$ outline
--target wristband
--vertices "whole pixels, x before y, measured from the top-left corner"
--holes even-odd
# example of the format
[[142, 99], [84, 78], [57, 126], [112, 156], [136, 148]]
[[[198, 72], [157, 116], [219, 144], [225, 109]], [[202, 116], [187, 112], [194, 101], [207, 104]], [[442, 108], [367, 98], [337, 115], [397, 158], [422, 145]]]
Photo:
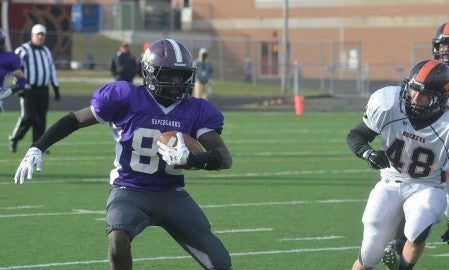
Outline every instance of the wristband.
[[188, 166], [206, 170], [217, 170], [221, 168], [223, 158], [218, 150], [213, 149], [206, 152], [203, 152], [195, 154], [194, 155], [191, 151], [187, 159], [187, 164]]

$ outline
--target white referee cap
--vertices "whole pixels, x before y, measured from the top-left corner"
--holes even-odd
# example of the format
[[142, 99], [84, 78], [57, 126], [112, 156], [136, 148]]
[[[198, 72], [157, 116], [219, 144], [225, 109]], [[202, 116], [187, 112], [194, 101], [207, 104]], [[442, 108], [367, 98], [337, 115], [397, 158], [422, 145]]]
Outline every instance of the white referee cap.
[[31, 32], [33, 34], [37, 34], [41, 33], [46, 34], [46, 29], [43, 25], [39, 24], [37, 24], [33, 26]]

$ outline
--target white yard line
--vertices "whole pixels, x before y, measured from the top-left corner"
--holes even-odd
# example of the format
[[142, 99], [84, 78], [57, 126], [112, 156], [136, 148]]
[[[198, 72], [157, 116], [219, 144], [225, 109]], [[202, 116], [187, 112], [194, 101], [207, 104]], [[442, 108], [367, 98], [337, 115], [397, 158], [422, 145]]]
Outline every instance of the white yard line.
[[24, 205], [22, 206], [16, 206], [4, 207], [0, 207], [0, 210], [9, 210], [26, 209], [31, 209], [42, 208], [45, 206], [43, 205]]
[[344, 238], [344, 236], [335, 236], [331, 235], [333, 236], [327, 236], [315, 237], [311, 237], [293, 238], [284, 238], [278, 240], [280, 241], [309, 241], [322, 240], [339, 239]]
[[273, 229], [271, 228], [246, 228], [242, 229], [238, 229], [222, 230], [214, 231], [215, 234], [219, 234], [234, 233], [241, 233], [256, 232], [273, 231]]
[[[280, 250], [257, 251], [249, 252], [230, 253], [231, 256], [251, 256], [275, 254], [300, 253], [312, 252], [333, 251], [350, 250], [360, 248], [357, 246], [350, 246], [348, 247], [330, 247], [324, 248], [302, 249]], [[21, 269], [43, 268], [52, 267], [66, 266], [73, 265], [86, 265], [93, 264], [108, 263], [108, 260], [92, 260], [84, 261], [62, 262], [50, 263], [42, 264], [28, 265], [6, 266], [0, 267], [0, 270]], [[137, 258], [132, 259], [135, 261], [148, 261], [165, 260], [169, 260], [190, 259], [190, 256], [163, 256], [161, 257]]]
[[[325, 204], [332, 203], [330, 204], [341, 203], [356, 203], [365, 202], [367, 199], [348, 199], [344, 200], [340, 199], [337, 200], [329, 199], [327, 200], [299, 201], [272, 202], [248, 203], [225, 204], [217, 205], [200, 205], [201, 208], [217, 208], [240, 207], [252, 207], [266, 206], [287, 205], [310, 204], [315, 204], [320, 203]], [[96, 214], [104, 215], [106, 211], [101, 210], [75, 209], [71, 210], [73, 211], [67, 212], [59, 212], [37, 213], [20, 213], [4, 214], [0, 214], [0, 218], [13, 218], [24, 217], [47, 216], [70, 215]]]
[[[311, 175], [334, 174], [351, 174], [368, 173], [373, 171], [369, 169], [348, 169], [346, 170], [315, 170], [293, 171], [268, 172], [264, 173], [257, 172], [251, 173], [229, 173], [221, 172], [217, 174], [191, 175], [186, 175], [186, 179], [206, 179], [210, 178], [219, 179], [225, 179], [243, 177], [258, 177], [294, 175]], [[103, 182], [108, 183], [109, 180], [105, 174], [105, 178], [94, 178], [80, 179], [62, 180], [48, 180], [28, 181], [27, 184], [42, 184], [79, 182]], [[11, 171], [11, 181], [5, 182], [0, 182], [0, 185], [10, 185], [14, 184], [13, 179], [14, 175]], [[46, 160], [57, 161], [73, 161], [76, 159], [65, 158], [63, 159], [51, 158]], [[95, 160], [106, 159], [112, 159], [109, 155], [108, 157], [96, 157]], [[94, 159], [88, 158], [83, 159], [86, 160], [92, 160]], [[11, 163], [11, 160], [7, 161]]]
[[[344, 247], [330, 247], [305, 249], [278, 250], [259, 251], [247, 252], [239, 252], [229, 254], [232, 256], [248, 256], [269, 255], [295, 253], [321, 252], [326, 251], [334, 251], [355, 250], [359, 249], [359, 246], [348, 246]], [[5, 266], [0, 266], [0, 270], [24, 269], [41, 268], [55, 267], [75, 265], [86, 265], [108, 263], [108, 260], [104, 259], [102, 260], [92, 260], [82, 261], [64, 262], [60, 262], [41, 264], [27, 265]], [[162, 256], [160, 257], [134, 258], [133, 261], [152, 261], [171, 260], [190, 259], [190, 256]], [[441, 254], [437, 255], [429, 255], [435, 257], [445, 257], [449, 256], [449, 254]]]

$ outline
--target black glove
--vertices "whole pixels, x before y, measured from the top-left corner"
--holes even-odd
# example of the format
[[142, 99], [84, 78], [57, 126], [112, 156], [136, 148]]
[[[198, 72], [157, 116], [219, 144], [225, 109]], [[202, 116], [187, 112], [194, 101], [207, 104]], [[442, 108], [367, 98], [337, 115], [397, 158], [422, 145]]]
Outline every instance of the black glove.
[[19, 97], [23, 97], [27, 95], [28, 90], [18, 90], [17, 94]]
[[386, 168], [390, 167], [390, 164], [388, 159], [385, 153], [385, 151], [381, 150], [376, 151], [372, 150], [368, 150], [364, 155], [364, 159], [369, 163], [370, 168], [377, 170]]
[[448, 245], [449, 243], [449, 221], [448, 219], [447, 228], [446, 230], [441, 236], [442, 241], [447, 243]]
[[54, 95], [54, 100], [56, 101], [60, 101], [61, 95], [60, 97], [59, 87], [55, 87], [57, 86], [53, 87], [55, 96]]

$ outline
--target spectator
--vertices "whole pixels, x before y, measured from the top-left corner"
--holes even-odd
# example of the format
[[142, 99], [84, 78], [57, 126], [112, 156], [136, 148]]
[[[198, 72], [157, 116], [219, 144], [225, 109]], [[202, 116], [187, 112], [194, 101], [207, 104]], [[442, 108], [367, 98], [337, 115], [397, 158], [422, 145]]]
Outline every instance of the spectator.
[[213, 69], [212, 65], [209, 60], [208, 55], [207, 49], [203, 47], [199, 50], [199, 54], [196, 63], [196, 69], [197, 67], [196, 73], [195, 96], [199, 98], [207, 99], [212, 86], [211, 84], [211, 80], [213, 73]]
[[20, 106], [21, 112], [18, 121], [9, 138], [9, 149], [13, 152], [17, 152], [17, 144], [19, 140], [23, 139], [27, 131], [32, 127], [32, 142], [35, 142], [45, 132], [46, 126], [46, 117], [49, 107], [49, 87], [51, 84], [54, 91], [54, 100], [60, 101], [59, 83], [52, 55], [48, 47], [44, 45], [46, 37], [46, 29], [42, 24], [37, 24], [32, 27], [31, 34], [31, 40], [23, 44], [14, 51], [20, 56], [22, 63], [22, 69], [27, 79], [30, 86], [30, 90], [22, 93], [20, 96]]
[[128, 44], [123, 41], [120, 45], [119, 49], [114, 55], [111, 61], [110, 68], [111, 73], [117, 81], [125, 81], [129, 83], [132, 83], [135, 76], [138, 70], [137, 62], [134, 56], [130, 52]]
[[245, 59], [244, 68], [245, 77], [245, 81], [251, 83], [252, 81], [252, 59], [250, 57], [246, 57]]

